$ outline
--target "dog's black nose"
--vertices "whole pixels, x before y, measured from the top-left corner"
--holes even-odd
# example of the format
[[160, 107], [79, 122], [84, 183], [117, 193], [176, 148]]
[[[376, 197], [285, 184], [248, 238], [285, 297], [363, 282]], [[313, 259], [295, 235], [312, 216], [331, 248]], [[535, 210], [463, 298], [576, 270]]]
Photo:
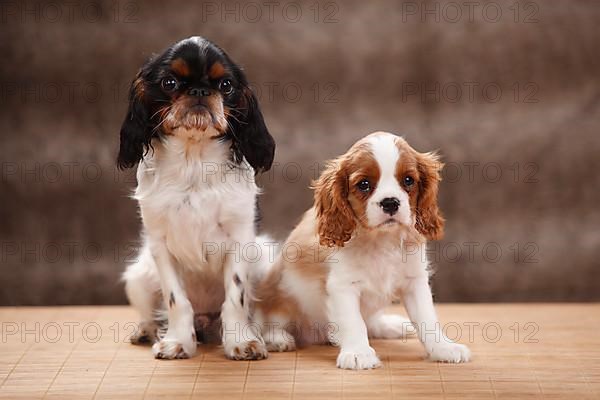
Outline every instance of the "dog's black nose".
[[390, 198], [385, 198], [379, 203], [383, 211], [391, 216], [392, 216], [397, 212], [400, 205], [400, 201], [397, 198], [393, 197], [388, 197]]
[[188, 92], [189, 95], [199, 97], [205, 97], [210, 95], [210, 90], [202, 88], [190, 88]]

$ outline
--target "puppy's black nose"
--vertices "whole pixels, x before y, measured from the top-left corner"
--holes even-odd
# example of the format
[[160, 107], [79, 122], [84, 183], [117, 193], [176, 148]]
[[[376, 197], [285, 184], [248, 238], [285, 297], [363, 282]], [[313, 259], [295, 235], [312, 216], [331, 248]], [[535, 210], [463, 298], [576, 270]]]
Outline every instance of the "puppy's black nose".
[[188, 92], [189, 95], [199, 97], [205, 97], [210, 95], [210, 90], [202, 88], [190, 88]]
[[385, 198], [379, 203], [383, 211], [391, 216], [393, 216], [398, 210], [400, 203], [400, 202], [397, 198], [393, 197], [388, 197], [390, 198]]

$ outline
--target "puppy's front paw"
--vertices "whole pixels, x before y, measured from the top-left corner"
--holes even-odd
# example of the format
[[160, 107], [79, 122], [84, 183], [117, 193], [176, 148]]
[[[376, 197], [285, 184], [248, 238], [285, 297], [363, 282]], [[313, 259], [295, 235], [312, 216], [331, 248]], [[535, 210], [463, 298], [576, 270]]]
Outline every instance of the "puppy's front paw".
[[263, 342], [257, 339], [243, 341], [238, 343], [230, 341], [224, 342], [224, 348], [226, 357], [233, 360], [258, 360], [267, 358], [268, 356], [267, 348]]
[[358, 370], [361, 369], [372, 369], [381, 367], [381, 363], [374, 350], [370, 347], [363, 349], [359, 349], [356, 351], [347, 351], [343, 349], [340, 352], [337, 358], [337, 368]]
[[429, 359], [432, 361], [454, 363], [462, 363], [470, 361], [471, 353], [468, 347], [464, 345], [456, 343], [438, 343], [429, 353]]
[[176, 340], [164, 338], [152, 345], [152, 350], [155, 358], [160, 359], [182, 359], [191, 358], [195, 354], [197, 345], [195, 342], [192, 342], [183, 344]]

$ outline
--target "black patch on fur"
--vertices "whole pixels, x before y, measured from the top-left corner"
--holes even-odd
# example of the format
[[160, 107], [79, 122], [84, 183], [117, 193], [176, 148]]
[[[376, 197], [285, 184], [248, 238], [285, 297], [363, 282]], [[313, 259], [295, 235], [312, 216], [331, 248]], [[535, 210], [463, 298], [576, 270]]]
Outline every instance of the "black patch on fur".
[[244, 305], [244, 290], [242, 290], [240, 298], [240, 303], [243, 308]]
[[149, 114], [152, 108], [147, 102], [147, 96], [141, 92], [145, 92], [145, 82], [150, 72], [150, 65], [151, 61], [148, 61], [138, 72], [131, 85], [129, 93], [129, 107], [120, 131], [120, 144], [117, 164], [119, 169], [124, 169], [134, 167], [146, 154], [152, 147], [152, 140], [159, 137], [159, 131], [153, 128], [154, 125], [158, 124], [156, 115]]
[[255, 209], [254, 223], [255, 231], [259, 230], [262, 219], [262, 215], [260, 206], [258, 196], [256, 196], [255, 200], [255, 204], [254, 211]]
[[238, 107], [243, 113], [235, 119], [229, 120], [229, 128], [226, 137], [232, 140], [232, 148], [234, 156], [234, 161], [240, 162], [243, 156], [253, 168], [256, 174], [270, 169], [274, 159], [275, 147], [275, 143], [273, 138], [268, 131], [261, 111], [256, 96], [248, 86], [246, 79], [240, 69], [237, 73], [239, 81], [243, 82], [242, 99]]
[[233, 277], [234, 282], [238, 287], [242, 284], [241, 280], [236, 272]]
[[171, 308], [176, 304], [173, 292], [170, 293], [169, 302], [169, 307]]

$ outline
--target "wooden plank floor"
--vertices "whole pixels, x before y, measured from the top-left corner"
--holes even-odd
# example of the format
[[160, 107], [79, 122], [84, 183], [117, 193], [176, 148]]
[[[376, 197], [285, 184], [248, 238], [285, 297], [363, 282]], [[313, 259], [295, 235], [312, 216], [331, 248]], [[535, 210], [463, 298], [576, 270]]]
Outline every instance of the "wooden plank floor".
[[0, 308], [2, 335], [0, 343], [0, 398], [111, 399], [163, 398], [168, 399], [210, 398], [249, 399], [293, 398], [300, 399], [375, 398], [446, 399], [539, 398], [600, 399], [600, 304], [535, 304], [501, 305], [439, 305], [438, 310], [448, 337], [461, 336], [460, 342], [470, 345], [474, 357], [472, 363], [459, 365], [439, 364], [424, 361], [422, 348], [416, 339], [388, 341], [379, 340], [372, 343], [384, 363], [383, 368], [369, 371], [345, 371], [335, 368], [336, 347], [315, 346], [295, 352], [271, 354], [268, 360], [248, 362], [227, 361], [218, 346], [200, 346], [199, 355], [189, 360], [162, 361], [153, 359], [149, 347], [131, 346], [125, 339], [136, 321], [134, 310], [126, 307]]

